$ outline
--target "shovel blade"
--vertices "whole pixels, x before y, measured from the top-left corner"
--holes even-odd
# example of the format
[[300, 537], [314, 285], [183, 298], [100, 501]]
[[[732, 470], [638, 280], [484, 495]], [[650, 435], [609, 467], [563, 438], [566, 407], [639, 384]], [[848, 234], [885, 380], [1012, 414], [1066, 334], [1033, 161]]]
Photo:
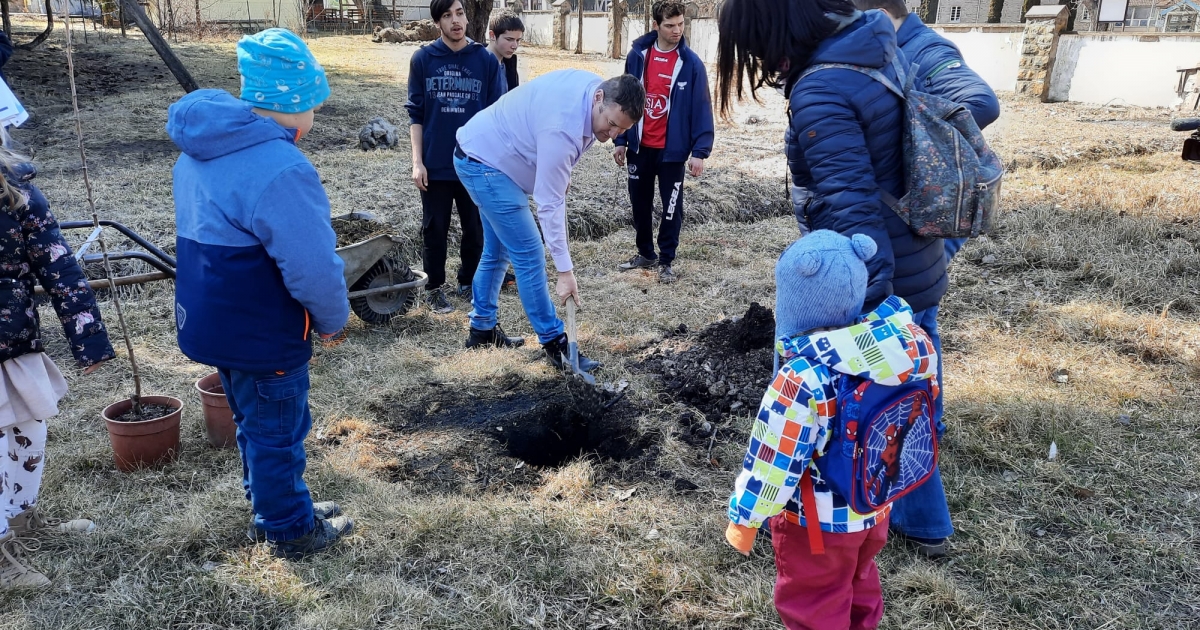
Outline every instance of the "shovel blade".
[[581, 369], [579, 363], [579, 352], [577, 343], [569, 343], [569, 364], [573, 373], [581, 377], [586, 382], [591, 385], [595, 385], [596, 382], [595, 377]]

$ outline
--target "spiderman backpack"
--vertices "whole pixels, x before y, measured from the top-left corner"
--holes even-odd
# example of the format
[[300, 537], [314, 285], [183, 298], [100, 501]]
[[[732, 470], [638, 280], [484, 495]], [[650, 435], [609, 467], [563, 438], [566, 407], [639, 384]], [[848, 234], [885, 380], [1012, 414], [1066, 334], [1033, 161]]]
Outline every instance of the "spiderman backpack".
[[[937, 465], [938, 445], [934, 413], [935, 379], [929, 379], [890, 386], [844, 374], [838, 382], [838, 413], [830, 424], [828, 441], [823, 452], [813, 458], [821, 478], [831, 490], [845, 499], [851, 509], [861, 514], [879, 510], [923, 484], [933, 473]], [[815, 519], [817, 512], [811, 468], [801, 477], [801, 496], [806, 517]], [[809, 519], [808, 532], [813, 553], [823, 553], [819, 524]]]

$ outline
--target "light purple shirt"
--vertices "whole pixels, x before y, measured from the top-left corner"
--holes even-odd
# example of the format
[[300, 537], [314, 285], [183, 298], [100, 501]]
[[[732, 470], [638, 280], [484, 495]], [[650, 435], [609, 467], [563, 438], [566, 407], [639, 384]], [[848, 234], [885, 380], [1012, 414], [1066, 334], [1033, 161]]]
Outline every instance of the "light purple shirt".
[[532, 194], [538, 208], [537, 213], [545, 244], [559, 272], [571, 271], [573, 267], [567, 243], [566, 205], [565, 199], [573, 168], [595, 139], [592, 129], [593, 99], [603, 79], [594, 73], [577, 70], [560, 70], [543, 75], [509, 92], [492, 105], [475, 116], [457, 132], [457, 142], [466, 155], [505, 174], [527, 194]]

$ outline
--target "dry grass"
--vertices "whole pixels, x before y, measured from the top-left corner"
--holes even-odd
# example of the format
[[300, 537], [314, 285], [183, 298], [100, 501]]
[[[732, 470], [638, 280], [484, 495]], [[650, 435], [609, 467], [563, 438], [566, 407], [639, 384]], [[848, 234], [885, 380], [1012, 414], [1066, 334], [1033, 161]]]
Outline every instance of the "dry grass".
[[[659, 398], [648, 377], [628, 371], [643, 347], [683, 322], [694, 330], [773, 298], [771, 272], [776, 256], [795, 235], [790, 216], [740, 223], [748, 207], [776, 208], [782, 198], [782, 108], [775, 98], [723, 125], [709, 176], [688, 185], [690, 216], [676, 267], [683, 279], [668, 290], [648, 274], [618, 274], [613, 265], [632, 252], [632, 231], [624, 226], [624, 180], [603, 146], [590, 152], [573, 186], [573, 249], [588, 307], [581, 315], [583, 344], [607, 362], [606, 380], [629, 379], [640, 432], [654, 439], [658, 453], [644, 473], [591, 457], [532, 472], [522, 481], [446, 490], [419, 476], [393, 481], [396, 460], [486, 448], [488, 437], [430, 427], [413, 433], [379, 410], [448, 387], [474, 392], [510, 381], [555, 382], [535, 351], [468, 353], [460, 348], [466, 325], [462, 312], [435, 317], [422, 308], [380, 330], [352, 322], [349, 343], [319, 355], [313, 371], [309, 481], [318, 499], [338, 499], [359, 522], [359, 532], [335, 552], [307, 562], [280, 562], [243, 539], [248, 510], [239, 486], [237, 454], [207, 448], [190, 384], [208, 371], [181, 357], [174, 344], [170, 284], [128, 291], [130, 326], [151, 390], [185, 398], [184, 455], [163, 471], [116, 473], [98, 411], [129, 390], [128, 368], [118, 363], [87, 379], [68, 369], [71, 391], [52, 427], [43, 505], [55, 516], [91, 516], [101, 528], [87, 539], [47, 539], [31, 561], [54, 579], [54, 589], [35, 595], [0, 594], [0, 626], [16, 628], [777, 628], [771, 601], [773, 564], [765, 544], [747, 561], [722, 543], [723, 506], [742, 447], [739, 439], [717, 439], [709, 452], [681, 441], [676, 420], [684, 409]], [[1190, 628], [1200, 610], [1200, 415], [1196, 413], [1200, 293], [1195, 168], [1162, 154], [1100, 159], [1087, 145], [1107, 123], [1080, 133], [1080, 118], [1117, 117], [1072, 106], [1041, 107], [1009, 102], [996, 142], [1008, 155], [1038, 155], [1032, 140], [1066, 147], [1064, 168], [1040, 170], [1032, 157], [1010, 175], [1000, 234], [969, 246], [955, 266], [944, 310], [948, 432], [943, 462], [958, 535], [950, 562], [932, 565], [893, 544], [882, 554], [888, 628]], [[180, 95], [143, 41], [94, 41], [80, 51], [88, 147], [101, 210], [163, 245], [174, 242], [169, 170], [175, 153], [162, 130], [166, 106]], [[331, 72], [334, 95], [305, 147], [325, 179], [336, 213], [369, 208], [415, 238], [419, 204], [408, 180], [408, 151], [363, 153], [353, 147], [352, 134], [372, 115], [402, 122], [403, 80], [411, 47], [370, 45], [364, 37], [324, 37], [312, 44]], [[65, 95], [61, 39], [46, 49], [15, 58], [5, 70], [37, 119], [20, 137], [38, 150], [39, 181], [61, 219], [82, 219], [85, 207]], [[236, 86], [230, 42], [181, 43], [177, 48], [203, 85]], [[577, 63], [604, 71], [606, 61], [533, 51], [527, 55], [538, 71]], [[531, 334], [514, 295], [502, 298], [502, 321], [509, 333]], [[1146, 126], [1155, 150], [1175, 150], [1180, 137]], [[70, 365], [64, 341], [48, 326], [49, 349], [60, 365]], [[104, 62], [134, 76], [106, 83], [98, 68]], [[1129, 119], [1159, 124], [1163, 114], [1125, 111]], [[680, 493], [671, 480], [685, 479], [697, 488]], [[1050, 376], [1065, 368], [1067, 384]]]

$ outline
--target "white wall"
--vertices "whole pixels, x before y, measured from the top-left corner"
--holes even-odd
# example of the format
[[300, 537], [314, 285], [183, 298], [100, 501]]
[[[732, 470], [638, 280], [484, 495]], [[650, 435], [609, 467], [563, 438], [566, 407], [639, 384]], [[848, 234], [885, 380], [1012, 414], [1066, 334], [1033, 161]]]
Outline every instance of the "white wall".
[[[609, 15], [605, 14], [585, 12], [583, 30], [583, 52], [598, 53], [606, 53], [608, 46], [608, 33]], [[567, 27], [567, 50], [574, 50], [576, 45], [578, 29], [578, 13], [566, 15]]]
[[692, 37], [688, 44], [704, 63], [711, 64], [716, 63], [718, 44], [719, 39], [716, 18], [698, 18], [693, 20], [691, 25]]
[[[1179, 77], [1175, 68], [1200, 61], [1200, 35], [1177, 36], [1160, 34], [1149, 37], [1103, 33], [1092, 35], [1065, 35], [1061, 37], [1051, 80], [1050, 98], [1054, 101], [1075, 101], [1101, 104], [1111, 102], [1142, 106], [1173, 106], [1178, 100], [1175, 90]], [[1159, 41], [1138, 41], [1141, 39], [1155, 39]]]
[[994, 90], [1011, 91], [1015, 89], [1023, 37], [1023, 31], [1015, 29], [1000, 30], [993, 27], [970, 27], [969, 31], [962, 28], [940, 28], [933, 26], [935, 30], [955, 44], [960, 50], [967, 65], [984, 79]]
[[524, 43], [541, 46], [551, 46], [553, 42], [553, 13], [548, 11], [544, 12], [535, 12], [525, 11], [521, 17], [526, 29], [523, 39]]

